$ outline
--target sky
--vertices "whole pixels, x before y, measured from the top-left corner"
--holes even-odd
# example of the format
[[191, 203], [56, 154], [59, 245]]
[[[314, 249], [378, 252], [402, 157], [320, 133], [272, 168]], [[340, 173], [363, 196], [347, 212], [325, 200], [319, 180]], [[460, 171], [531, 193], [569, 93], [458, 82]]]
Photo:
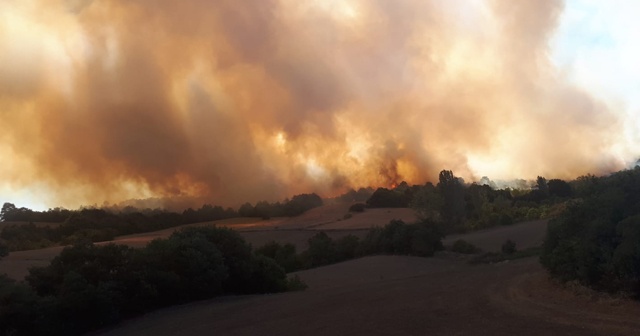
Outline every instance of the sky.
[[191, 0], [178, 2], [167, 0], [0, 0], [0, 201], [37, 209], [113, 204], [132, 199], [148, 199], [151, 206], [199, 205], [203, 202], [235, 206], [245, 201], [278, 200], [308, 191], [331, 197], [352, 188], [436, 181], [440, 170], [449, 169], [469, 182], [485, 176], [495, 180], [550, 178], [570, 179], [585, 174], [604, 174], [628, 167], [640, 157], [640, 48], [633, 38], [640, 24], [633, 14], [640, 12], [640, 4], [633, 0], [455, 0], [451, 1], [421, 0]]

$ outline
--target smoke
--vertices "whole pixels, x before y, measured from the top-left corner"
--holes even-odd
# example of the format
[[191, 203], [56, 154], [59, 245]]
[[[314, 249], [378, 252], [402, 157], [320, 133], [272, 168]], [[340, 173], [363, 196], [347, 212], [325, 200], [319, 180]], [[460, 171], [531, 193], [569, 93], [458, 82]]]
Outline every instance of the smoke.
[[30, 189], [52, 205], [72, 206], [150, 197], [193, 197], [221, 204], [280, 199], [296, 193], [315, 191], [329, 196], [350, 187], [389, 185], [400, 182], [421, 183], [436, 180], [439, 170], [450, 169], [470, 181], [486, 175], [498, 179], [532, 178], [538, 175], [567, 178], [621, 168], [621, 159], [608, 153], [622, 141], [618, 136], [623, 121], [604, 104], [562, 76], [549, 59], [549, 44], [564, 6], [560, 0], [492, 1], [354, 0], [348, 1], [250, 0], [186, 1], [152, 0], [125, 1], [109, 0], [5, 0], [0, 5], [0, 152], [3, 163], [0, 172], [5, 189]]

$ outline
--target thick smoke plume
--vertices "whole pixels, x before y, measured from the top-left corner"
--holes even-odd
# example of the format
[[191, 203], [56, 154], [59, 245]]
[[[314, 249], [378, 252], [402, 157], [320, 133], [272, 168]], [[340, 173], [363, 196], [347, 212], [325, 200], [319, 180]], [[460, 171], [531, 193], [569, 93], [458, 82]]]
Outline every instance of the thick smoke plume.
[[498, 1], [352, 0], [219, 0], [215, 1], [125, 0], [2, 0], [0, 8], [0, 175], [8, 188], [29, 188], [53, 205], [73, 206], [148, 197], [196, 197], [220, 204], [279, 199], [298, 193], [315, 191], [329, 196], [350, 187], [390, 185], [405, 180], [413, 184], [435, 180], [441, 169], [451, 169], [469, 181], [487, 175], [493, 178], [533, 178], [537, 175], [566, 178], [620, 168], [620, 160], [607, 154], [617, 144], [621, 121], [607, 107], [565, 79], [548, 58], [549, 44], [564, 4], [557, 0]]

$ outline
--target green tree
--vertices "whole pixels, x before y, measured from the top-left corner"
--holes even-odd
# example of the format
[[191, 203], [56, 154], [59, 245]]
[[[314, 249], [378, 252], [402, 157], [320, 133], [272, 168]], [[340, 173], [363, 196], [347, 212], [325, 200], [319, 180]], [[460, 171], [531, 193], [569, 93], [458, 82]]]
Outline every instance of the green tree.
[[554, 196], [565, 198], [573, 196], [573, 191], [570, 184], [562, 180], [558, 179], [552, 179], [547, 182], [547, 187], [549, 195]]
[[444, 221], [453, 226], [459, 225], [465, 217], [465, 198], [464, 186], [458, 178], [454, 176], [453, 172], [449, 170], [442, 170], [439, 175], [439, 182], [437, 186], [438, 189], [443, 198], [443, 205], [441, 213]]
[[538, 176], [536, 180], [536, 189], [542, 193], [543, 195], [547, 195], [548, 193], [548, 187], [546, 178], [542, 177], [543, 176]]
[[336, 259], [336, 253], [335, 246], [331, 238], [324, 232], [319, 232], [308, 240], [308, 250], [302, 255], [306, 262], [307, 266], [311, 268], [334, 263]]
[[422, 187], [414, 196], [411, 202], [411, 208], [415, 210], [421, 219], [436, 220], [436, 221], [441, 219], [441, 212], [444, 205], [444, 199], [433, 184], [429, 182]]
[[4, 257], [8, 255], [9, 253], [9, 249], [7, 245], [2, 241], [0, 239], [0, 260]]
[[0, 211], [0, 220], [3, 221], [10, 221], [15, 220], [11, 217], [13, 217], [13, 215], [17, 210], [16, 206], [14, 204], [6, 202], [7, 203], [4, 203], [1, 210]]

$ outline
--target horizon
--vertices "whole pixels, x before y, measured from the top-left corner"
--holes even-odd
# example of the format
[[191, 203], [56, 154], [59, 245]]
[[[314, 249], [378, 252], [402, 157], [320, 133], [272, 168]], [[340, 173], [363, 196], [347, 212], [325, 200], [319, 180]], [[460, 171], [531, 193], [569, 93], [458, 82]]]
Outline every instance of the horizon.
[[[4, 201], [0, 200], [3, 204], [10, 203], [19, 208], [23, 207], [34, 211], [45, 212], [50, 210], [59, 209], [75, 211], [86, 209], [124, 210], [124, 208], [131, 207], [138, 210], [159, 210], [173, 212], [180, 212], [189, 209], [198, 209], [208, 205], [211, 206], [219, 206], [225, 209], [229, 208], [236, 210], [247, 203], [253, 206], [261, 202], [266, 202], [273, 204], [285, 202], [296, 196], [304, 194], [313, 194], [317, 195], [324, 201], [338, 200], [341, 197], [352, 191], [356, 192], [363, 189], [374, 191], [381, 189], [394, 190], [404, 183], [411, 187], [422, 186], [433, 182], [429, 181], [422, 184], [410, 184], [405, 181], [401, 181], [398, 185], [386, 186], [371, 186], [355, 188], [351, 188], [340, 194], [330, 195], [324, 195], [311, 191], [293, 195], [289, 195], [284, 198], [270, 201], [266, 200], [249, 201], [245, 201], [235, 204], [221, 204], [201, 199], [161, 199], [163, 198], [130, 199], [124, 200], [117, 203], [89, 204], [84, 204], [76, 208], [67, 208], [62, 206], [36, 207], [27, 206], [9, 201]], [[456, 176], [454, 171], [454, 176], [466, 187], [476, 184], [477, 185], [488, 186], [494, 190], [528, 191], [535, 190], [536, 186], [536, 180], [515, 179], [507, 181], [503, 180], [493, 180], [485, 176], [476, 181], [465, 181], [462, 177]], [[633, 167], [626, 167], [619, 171], [610, 173], [612, 174], [623, 171], [640, 167], [640, 164], [636, 163]], [[587, 174], [576, 177], [592, 176], [601, 177], [609, 176], [610, 174], [605, 174], [597, 176], [592, 174]], [[547, 182], [557, 178], [551, 177], [549, 178], [541, 176], [537, 176], [544, 178]], [[565, 180], [558, 179], [570, 183], [576, 179]], [[438, 182], [432, 184], [437, 186]]]

